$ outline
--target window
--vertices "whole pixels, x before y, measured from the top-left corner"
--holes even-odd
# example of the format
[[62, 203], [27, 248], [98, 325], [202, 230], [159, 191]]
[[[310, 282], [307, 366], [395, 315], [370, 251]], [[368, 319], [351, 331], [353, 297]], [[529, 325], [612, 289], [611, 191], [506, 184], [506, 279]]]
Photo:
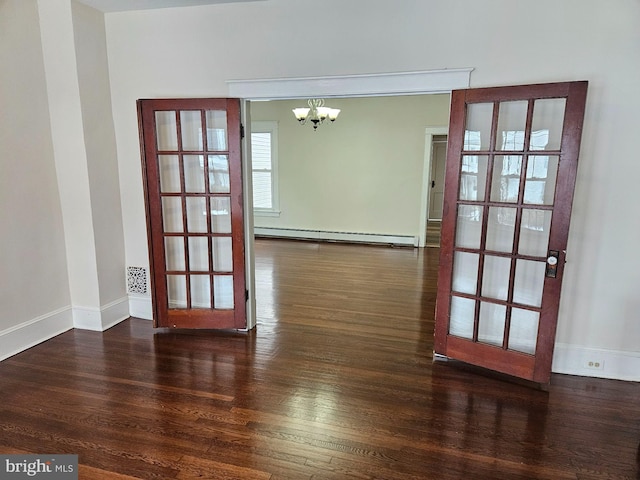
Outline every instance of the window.
[[252, 170], [253, 190], [253, 206], [255, 215], [279, 216], [277, 155], [277, 121], [263, 121], [261, 122], [252, 122], [251, 131]]

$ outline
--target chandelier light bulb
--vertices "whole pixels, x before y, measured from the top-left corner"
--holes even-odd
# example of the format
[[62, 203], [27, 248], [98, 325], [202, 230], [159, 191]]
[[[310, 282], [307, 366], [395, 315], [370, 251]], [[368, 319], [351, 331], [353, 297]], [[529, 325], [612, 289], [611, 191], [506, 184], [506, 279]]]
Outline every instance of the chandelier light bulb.
[[306, 120], [310, 110], [312, 110], [309, 108], [295, 108], [292, 110], [295, 116], [298, 121], [303, 122]]
[[330, 108], [332, 109], [329, 109], [328, 117], [331, 122], [334, 122], [338, 116], [340, 112], [340, 109], [336, 109]]

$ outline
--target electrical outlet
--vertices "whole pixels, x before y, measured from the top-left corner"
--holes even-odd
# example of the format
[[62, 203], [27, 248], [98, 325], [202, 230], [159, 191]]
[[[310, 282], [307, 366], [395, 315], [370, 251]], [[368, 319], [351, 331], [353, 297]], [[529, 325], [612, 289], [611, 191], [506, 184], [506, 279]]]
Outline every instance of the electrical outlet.
[[604, 368], [604, 361], [602, 360], [594, 360], [590, 359], [590, 360], [585, 361], [584, 366], [585, 368], [595, 370], [603, 370]]

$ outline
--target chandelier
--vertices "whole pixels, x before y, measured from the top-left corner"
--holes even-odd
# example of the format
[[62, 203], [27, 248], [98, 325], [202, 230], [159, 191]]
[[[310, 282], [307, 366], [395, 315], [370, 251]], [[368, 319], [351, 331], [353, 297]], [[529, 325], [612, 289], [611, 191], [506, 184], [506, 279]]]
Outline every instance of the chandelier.
[[292, 110], [297, 120], [303, 125], [309, 122], [312, 123], [314, 131], [317, 130], [318, 125], [324, 123], [327, 118], [330, 122], [334, 122], [340, 113], [340, 109], [329, 108], [324, 106], [324, 99], [309, 99], [308, 102], [309, 107], [295, 108]]

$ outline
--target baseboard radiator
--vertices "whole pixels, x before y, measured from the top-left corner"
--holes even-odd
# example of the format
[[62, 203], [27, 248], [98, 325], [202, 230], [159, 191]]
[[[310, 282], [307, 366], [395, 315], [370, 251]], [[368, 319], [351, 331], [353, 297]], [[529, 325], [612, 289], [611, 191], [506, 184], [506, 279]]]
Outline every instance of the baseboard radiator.
[[285, 238], [335, 242], [356, 243], [379, 244], [385, 244], [407, 246], [418, 246], [418, 237], [409, 235], [396, 235], [365, 233], [312, 230], [262, 227], [254, 227], [254, 233], [256, 237]]

